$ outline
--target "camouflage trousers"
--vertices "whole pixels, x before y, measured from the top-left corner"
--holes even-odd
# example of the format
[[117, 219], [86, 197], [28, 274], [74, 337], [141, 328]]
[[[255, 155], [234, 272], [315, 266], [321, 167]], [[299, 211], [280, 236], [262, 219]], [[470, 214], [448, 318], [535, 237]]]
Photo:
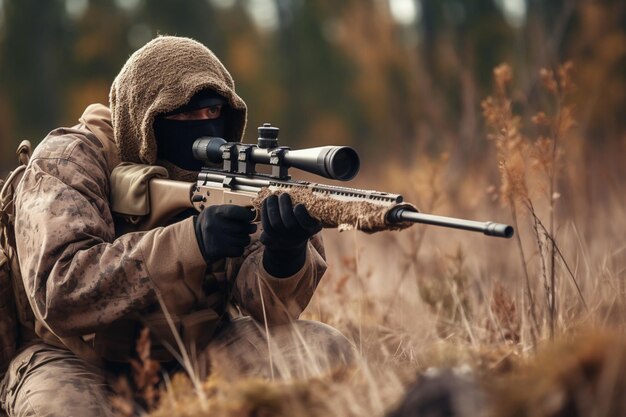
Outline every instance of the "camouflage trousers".
[[[313, 376], [353, 362], [356, 354], [352, 345], [338, 330], [319, 322], [298, 320], [292, 324], [270, 328], [269, 337], [263, 326], [248, 318], [232, 320], [218, 335], [198, 360], [202, 368], [219, 366], [220, 372], [228, 372], [232, 375], [248, 375], [285, 378]], [[54, 417], [59, 416], [68, 417], [115, 416], [108, 400], [111, 393], [106, 376], [107, 370], [96, 367], [80, 359], [70, 351], [41, 343], [26, 348], [13, 359], [0, 385], [0, 404], [9, 417]]]

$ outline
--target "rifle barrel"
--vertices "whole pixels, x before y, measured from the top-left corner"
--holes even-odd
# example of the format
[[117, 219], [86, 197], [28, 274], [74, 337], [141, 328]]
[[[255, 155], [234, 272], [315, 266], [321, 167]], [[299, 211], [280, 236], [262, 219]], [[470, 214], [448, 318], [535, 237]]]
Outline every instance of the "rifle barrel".
[[481, 232], [486, 235], [507, 238], [513, 237], [514, 232], [514, 228], [509, 225], [491, 222], [492, 221], [483, 222], [435, 215], [416, 212], [401, 207], [391, 210], [388, 216], [389, 220], [394, 223], [399, 222], [413, 222], [460, 229], [471, 231]]

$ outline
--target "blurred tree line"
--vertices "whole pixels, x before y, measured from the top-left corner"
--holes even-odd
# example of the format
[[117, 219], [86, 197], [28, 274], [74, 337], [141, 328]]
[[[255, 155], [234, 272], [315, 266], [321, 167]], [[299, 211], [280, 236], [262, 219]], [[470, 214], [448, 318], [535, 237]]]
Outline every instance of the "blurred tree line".
[[24, 137], [38, 143], [55, 126], [72, 126], [88, 103], [107, 103], [110, 83], [131, 53], [159, 33], [193, 37], [214, 50], [234, 76], [238, 91], [250, 107], [246, 139], [253, 142], [258, 124], [268, 121], [280, 127], [284, 145], [352, 144], [367, 158], [379, 156], [407, 162], [418, 152], [436, 154], [448, 150], [461, 176], [468, 162], [481, 157], [486, 146], [479, 105], [491, 88], [492, 68], [505, 60], [515, 68], [520, 102], [540, 100], [537, 70], [570, 59], [576, 64], [581, 130], [589, 151], [626, 139], [626, 1], [558, 0], [217, 0], [0, 0], [0, 172], [14, 164], [14, 148]]

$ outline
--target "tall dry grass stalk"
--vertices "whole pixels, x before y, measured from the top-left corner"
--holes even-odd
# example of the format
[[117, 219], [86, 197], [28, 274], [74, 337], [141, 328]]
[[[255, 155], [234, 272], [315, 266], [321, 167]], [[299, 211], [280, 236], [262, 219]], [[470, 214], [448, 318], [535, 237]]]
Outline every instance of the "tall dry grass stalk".
[[520, 233], [520, 223], [518, 216], [521, 208], [527, 206], [523, 203], [530, 200], [528, 186], [526, 178], [527, 166], [528, 143], [521, 132], [521, 117], [513, 115], [512, 104], [508, 89], [513, 78], [512, 69], [507, 64], [503, 64], [494, 69], [494, 82], [495, 88], [494, 95], [487, 98], [482, 102], [483, 114], [487, 124], [494, 131], [488, 136], [495, 144], [497, 152], [498, 166], [500, 172], [501, 184], [499, 193], [501, 200], [510, 210], [513, 223], [517, 232], [515, 237], [520, 256], [521, 266], [524, 273], [526, 287], [527, 303], [532, 321], [531, 335], [536, 343], [540, 327], [534, 293], [526, 255], [522, 243]]
[[130, 360], [131, 370], [129, 379], [122, 375], [114, 382], [113, 387], [115, 394], [111, 399], [114, 410], [122, 417], [132, 417], [138, 412], [142, 411], [144, 412], [154, 410], [158, 405], [161, 392], [158, 386], [161, 381], [160, 370], [160, 364], [150, 357], [151, 343], [149, 330], [145, 327], [141, 332], [136, 345], [136, 349], [137, 357]]
[[[494, 94], [482, 102], [483, 114], [490, 131], [489, 137], [496, 147], [501, 181], [500, 193], [501, 201], [508, 207], [517, 230], [516, 240], [525, 277], [526, 288], [535, 342], [542, 331], [540, 320], [547, 314], [547, 321], [550, 338], [554, 337], [558, 326], [557, 269], [559, 263], [570, 278], [578, 293], [582, 306], [588, 307], [578, 282], [557, 243], [558, 225], [556, 215], [556, 205], [560, 195], [558, 188], [564, 150], [564, 142], [576, 123], [574, 117], [574, 105], [569, 101], [575, 87], [572, 78], [573, 63], [568, 62], [558, 67], [557, 71], [542, 68], [539, 73], [544, 91], [547, 96], [551, 113], [540, 111], [532, 117], [538, 136], [533, 139], [523, 132], [522, 118], [513, 112], [513, 101], [511, 97], [512, 69], [505, 63], [494, 69]], [[530, 216], [538, 256], [545, 300], [545, 310], [538, 307], [528, 259], [523, 247], [521, 235], [525, 229], [521, 228], [520, 214]], [[547, 215], [540, 215], [537, 200], [547, 203]]]

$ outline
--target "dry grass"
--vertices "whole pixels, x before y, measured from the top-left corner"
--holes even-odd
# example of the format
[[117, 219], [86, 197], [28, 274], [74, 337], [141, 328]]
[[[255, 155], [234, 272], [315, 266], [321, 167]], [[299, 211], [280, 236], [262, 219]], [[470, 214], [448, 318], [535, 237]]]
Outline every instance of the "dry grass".
[[[622, 235], [626, 227], [622, 206], [609, 196], [623, 193], [623, 189], [607, 189], [607, 200], [589, 202], [582, 191], [586, 174], [571, 93], [574, 89], [573, 64], [567, 63], [553, 70], [542, 70], [543, 106], [526, 112], [516, 111], [513, 70], [504, 64], [494, 70], [494, 93], [482, 103], [493, 151], [489, 160], [478, 161], [471, 175], [452, 185], [445, 180], [451, 160], [446, 153], [438, 158], [415, 157], [415, 166], [388, 168], [385, 179], [367, 186], [402, 193], [424, 211], [456, 216], [513, 223], [517, 230], [514, 240], [504, 240], [463, 232], [416, 225], [407, 231], [367, 235], [356, 232], [324, 231], [330, 268], [302, 318], [320, 320], [338, 328], [356, 345], [361, 357], [353, 370], [314, 375], [305, 380], [269, 381], [229, 378], [226, 372], [215, 371], [202, 386], [204, 402], [198, 400], [197, 388], [179, 374], [170, 381], [153, 416], [382, 416], [392, 410], [416, 376], [431, 368], [468, 367], [486, 392], [494, 394], [492, 414], [498, 416], [623, 415], [621, 398], [626, 378], [626, 340], [619, 331], [625, 322], [624, 281], [626, 270], [626, 248]], [[500, 170], [499, 186], [495, 186], [492, 167]], [[609, 328], [607, 332], [584, 330], [591, 328]], [[527, 121], [518, 114], [535, 114]], [[591, 213], [581, 219], [579, 213]]]

